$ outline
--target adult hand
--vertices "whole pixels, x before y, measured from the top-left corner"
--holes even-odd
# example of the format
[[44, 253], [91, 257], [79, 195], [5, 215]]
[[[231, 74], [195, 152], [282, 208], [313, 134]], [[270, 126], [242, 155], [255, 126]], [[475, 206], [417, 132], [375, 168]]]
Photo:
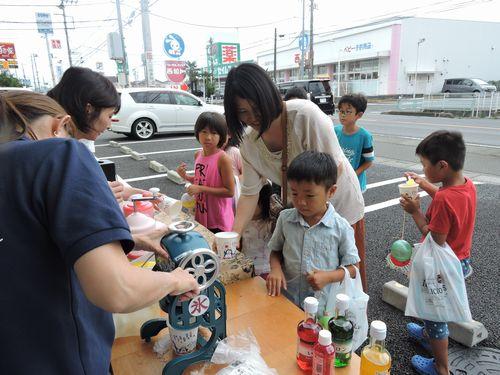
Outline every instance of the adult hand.
[[124, 187], [122, 183], [118, 181], [108, 181], [108, 184], [112, 191], [114, 195], [116, 200], [120, 203], [124, 200], [123, 195], [124, 191]]
[[286, 279], [281, 267], [276, 267], [271, 270], [268, 276], [266, 283], [267, 288], [269, 296], [279, 296], [281, 292], [281, 286], [287, 291], [287, 286]]
[[307, 281], [314, 291], [317, 291], [323, 289], [327, 284], [331, 283], [331, 278], [328, 271], [313, 270], [313, 271], [308, 273], [306, 277]]
[[176, 170], [180, 177], [181, 177], [186, 180], [187, 172], [187, 164], [183, 162], [177, 167], [177, 169]]
[[175, 278], [176, 282], [174, 289], [170, 294], [175, 296], [176, 295], [184, 295], [180, 298], [185, 298], [189, 299], [199, 294], [199, 286], [192, 274], [185, 270], [181, 268], [175, 268], [170, 274]]
[[160, 256], [167, 259], [169, 258], [169, 255], [161, 245], [160, 241], [169, 231], [168, 229], [164, 230], [165, 229], [158, 229], [148, 234], [142, 235], [137, 235], [133, 236], [135, 243], [135, 248], [147, 251], [151, 251]]
[[405, 195], [400, 198], [400, 204], [404, 210], [405, 211], [410, 214], [412, 214], [412, 215], [420, 210], [420, 198], [418, 195], [414, 198]]

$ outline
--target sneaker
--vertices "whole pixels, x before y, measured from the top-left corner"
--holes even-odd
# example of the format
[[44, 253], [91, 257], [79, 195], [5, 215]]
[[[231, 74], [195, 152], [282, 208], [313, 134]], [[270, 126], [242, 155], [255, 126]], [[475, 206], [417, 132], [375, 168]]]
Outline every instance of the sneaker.
[[418, 374], [423, 375], [439, 375], [438, 374], [435, 367], [435, 362], [433, 358], [426, 358], [418, 355], [414, 355], [411, 359], [411, 361], [412, 365], [417, 372]]
[[430, 353], [432, 352], [429, 340], [425, 335], [424, 331], [424, 327], [419, 325], [415, 323], [408, 323], [407, 326], [407, 330], [409, 334], [410, 338], [417, 342], [420, 346]]
[[464, 279], [468, 279], [473, 273], [473, 269], [471, 265], [469, 263], [468, 266], [466, 268], [466, 273], [464, 275]]

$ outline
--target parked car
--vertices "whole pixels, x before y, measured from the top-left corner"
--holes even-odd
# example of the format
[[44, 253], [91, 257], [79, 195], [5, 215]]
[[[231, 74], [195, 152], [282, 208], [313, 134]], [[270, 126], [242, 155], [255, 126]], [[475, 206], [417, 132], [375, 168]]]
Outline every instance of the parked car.
[[471, 93], [492, 92], [496, 92], [496, 87], [480, 79], [458, 78], [452, 79], [445, 79], [442, 90], [443, 93]]
[[307, 93], [310, 100], [317, 104], [324, 113], [331, 115], [335, 113], [334, 98], [328, 79], [313, 79], [311, 80], [303, 80], [291, 81], [277, 84], [279, 90], [283, 97], [286, 95], [287, 90], [295, 86], [304, 88]]
[[149, 139], [157, 133], [176, 132], [193, 132], [195, 123], [201, 112], [212, 111], [224, 114], [223, 106], [207, 104], [199, 98], [189, 93], [180, 90], [156, 88], [129, 88], [119, 90], [121, 97], [121, 109], [112, 119], [111, 131], [128, 135], [141, 140]]

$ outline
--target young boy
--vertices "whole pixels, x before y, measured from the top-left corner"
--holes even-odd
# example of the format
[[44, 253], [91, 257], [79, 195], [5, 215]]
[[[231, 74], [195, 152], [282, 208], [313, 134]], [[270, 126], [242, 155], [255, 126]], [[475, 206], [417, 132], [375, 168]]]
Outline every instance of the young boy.
[[[471, 180], [463, 176], [462, 172], [465, 156], [465, 145], [461, 134], [457, 132], [441, 131], [436, 131], [425, 138], [416, 148], [416, 153], [420, 158], [426, 178], [426, 180], [414, 173], [407, 171], [406, 176], [413, 178], [423, 190], [431, 196], [432, 200], [425, 216], [420, 209], [420, 201], [418, 197], [413, 199], [406, 197], [401, 198], [401, 204], [404, 210], [411, 214], [421, 233], [425, 236], [430, 232], [435, 242], [440, 245], [448, 243], [461, 262], [463, 273], [466, 278], [471, 275], [470, 255], [475, 218], [476, 204], [476, 190]], [[411, 337], [427, 350], [432, 352], [434, 359], [430, 359], [415, 355], [412, 359], [412, 364], [419, 374], [435, 374], [448, 375], [448, 328], [446, 322], [438, 322], [424, 321], [424, 327], [410, 322], [407, 327]], [[442, 188], [437, 188], [433, 183], [442, 183]]]
[[338, 105], [340, 125], [334, 127], [340, 146], [357, 174], [362, 192], [366, 192], [366, 170], [371, 167], [375, 159], [374, 155], [372, 135], [365, 129], [355, 124], [363, 115], [367, 107], [367, 98], [360, 94], [354, 95], [346, 95], [341, 98]]
[[340, 266], [346, 266], [354, 277], [354, 269], [351, 265], [357, 264], [360, 260], [355, 242], [353, 229], [346, 220], [337, 213], [329, 201], [336, 189], [337, 168], [334, 160], [329, 154], [312, 151], [305, 151], [297, 156], [291, 163], [287, 172], [287, 179], [291, 192], [294, 208], [283, 210], [278, 218], [275, 230], [269, 244], [270, 254], [270, 272], [266, 282], [269, 295], [278, 296], [283, 288], [287, 297], [298, 306], [301, 306], [305, 297], [313, 295], [315, 291], [323, 291], [315, 295], [320, 297], [319, 312], [322, 313], [328, 296], [331, 284], [343, 280], [345, 272]]

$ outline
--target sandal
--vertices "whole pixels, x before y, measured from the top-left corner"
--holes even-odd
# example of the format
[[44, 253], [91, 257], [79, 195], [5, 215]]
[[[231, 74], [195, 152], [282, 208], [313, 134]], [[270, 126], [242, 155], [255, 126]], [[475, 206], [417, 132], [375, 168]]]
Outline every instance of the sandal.
[[429, 340], [425, 335], [424, 331], [424, 327], [419, 325], [415, 323], [408, 323], [407, 326], [407, 330], [409, 334], [410, 338], [417, 342], [420, 346], [430, 353], [432, 352], [432, 351]]
[[435, 362], [433, 358], [426, 358], [418, 355], [414, 355], [411, 359], [411, 362], [414, 368], [417, 372], [418, 374], [423, 375], [438, 375], [438, 374], [435, 367]]

